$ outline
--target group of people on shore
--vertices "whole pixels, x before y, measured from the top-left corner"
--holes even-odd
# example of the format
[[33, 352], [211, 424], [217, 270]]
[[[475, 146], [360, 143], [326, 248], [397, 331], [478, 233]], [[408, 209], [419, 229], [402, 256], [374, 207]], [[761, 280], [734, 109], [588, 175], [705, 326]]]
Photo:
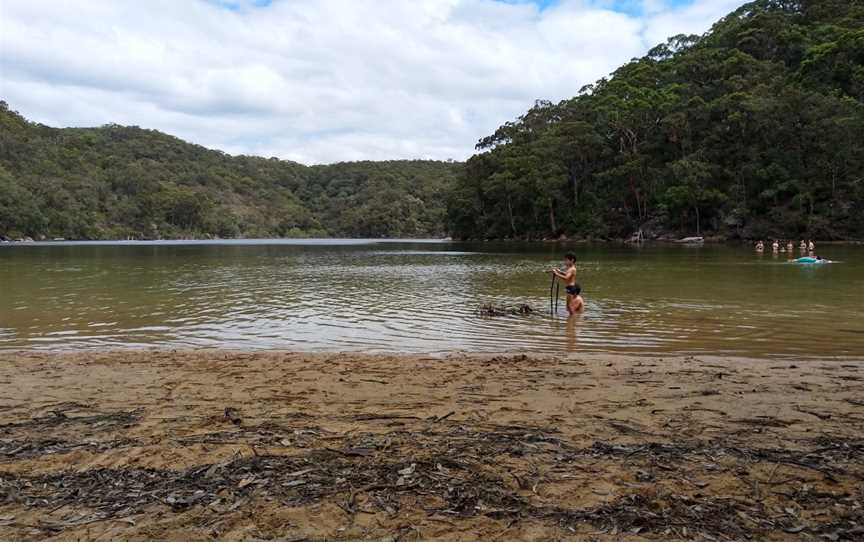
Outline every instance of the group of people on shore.
[[[773, 253], [795, 253], [795, 243], [790, 239], [784, 246], [780, 241], [775, 239], [771, 246]], [[815, 251], [815, 244], [812, 240], [806, 241], [803, 238], [798, 246], [801, 253], [808, 253], [812, 255]], [[760, 253], [765, 251], [765, 243], [760, 239], [755, 245], [755, 250]]]

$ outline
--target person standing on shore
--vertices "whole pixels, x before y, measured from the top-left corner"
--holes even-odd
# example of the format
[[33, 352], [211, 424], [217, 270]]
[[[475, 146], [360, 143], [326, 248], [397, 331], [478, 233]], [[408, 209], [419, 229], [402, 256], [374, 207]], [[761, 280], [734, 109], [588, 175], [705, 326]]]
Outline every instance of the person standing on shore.
[[574, 254], [569, 253], [565, 255], [565, 271], [561, 271], [557, 269], [551, 269], [554, 276], [564, 281], [566, 285], [567, 299], [567, 308], [570, 315], [580, 312], [584, 306], [584, 302], [580, 294], [582, 289], [576, 283], [576, 258]]

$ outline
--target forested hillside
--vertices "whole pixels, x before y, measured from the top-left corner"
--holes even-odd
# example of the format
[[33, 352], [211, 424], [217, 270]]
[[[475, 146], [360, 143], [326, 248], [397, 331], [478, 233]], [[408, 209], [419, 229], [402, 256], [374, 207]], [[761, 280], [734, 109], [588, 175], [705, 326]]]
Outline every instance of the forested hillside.
[[481, 152], [470, 159], [448, 203], [448, 226], [454, 236], [468, 238], [539, 238], [566, 235], [593, 238], [625, 237], [641, 229], [646, 234], [718, 234], [733, 238], [810, 236], [823, 239], [864, 238], [864, 0], [759, 0], [745, 5], [720, 21], [705, 36], [676, 36], [562, 103], [539, 102], [516, 122], [508, 122], [476, 146]]
[[9, 237], [128, 238], [309, 236], [408, 237], [450, 234], [462, 238], [540, 239], [564, 235], [598, 239], [626, 237], [640, 230], [647, 236], [716, 234], [731, 238], [810, 237], [821, 239], [864, 239], [864, 0], [756, 0], [720, 20], [705, 36], [676, 36], [561, 103], [539, 102], [527, 113], [478, 142], [478, 153], [465, 164], [425, 161], [360, 162], [311, 167], [274, 159], [225, 155], [152, 130], [118, 126], [58, 129], [30, 123], [0, 101], [0, 235]]
[[310, 167], [287, 161], [245, 156], [232, 156], [187, 143], [157, 131], [112, 125], [99, 128], [52, 128], [29, 122], [0, 101], [0, 236], [41, 238], [98, 239], [205, 237], [289, 237], [312, 236], [390, 237], [442, 236], [444, 232], [445, 196], [462, 164], [428, 161], [359, 162]]

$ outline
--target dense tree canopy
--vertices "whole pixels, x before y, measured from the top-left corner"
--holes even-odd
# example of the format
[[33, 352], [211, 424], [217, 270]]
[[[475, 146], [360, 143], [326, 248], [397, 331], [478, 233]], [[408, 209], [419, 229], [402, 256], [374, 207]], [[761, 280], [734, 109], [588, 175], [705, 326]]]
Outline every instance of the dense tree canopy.
[[447, 223], [455, 236], [469, 238], [542, 238], [564, 234], [596, 238], [623, 237], [639, 230], [650, 233], [715, 234], [741, 238], [806, 235], [822, 238], [864, 238], [864, 2], [857, 0], [759, 0], [745, 5], [720, 21], [705, 36], [676, 36], [569, 99], [557, 104], [541, 101], [515, 122], [508, 122], [476, 145], [480, 153], [471, 158], [450, 197]]
[[57, 129], [31, 123], [0, 103], [0, 235], [81, 238], [133, 238], [293, 236], [411, 237], [450, 234], [456, 237], [534, 239], [568, 235], [599, 239], [624, 237], [640, 230], [646, 234], [717, 234], [733, 238], [809, 236], [824, 239], [864, 238], [864, 0], [756, 0], [727, 15], [703, 36], [675, 36], [560, 104], [540, 101], [516, 121], [507, 123], [477, 144], [478, 153], [465, 164], [425, 161], [361, 162], [309, 167], [275, 159], [226, 155], [150, 130], [112, 125], [90, 129]]
[[309, 236], [406, 237], [440, 236], [444, 234], [445, 194], [461, 166], [453, 163], [427, 161], [360, 162], [308, 167], [292, 162], [248, 156], [235, 157], [185, 142], [156, 131], [112, 125], [96, 128], [51, 128], [29, 122], [0, 102], [0, 235], [14, 238], [23, 236], [86, 239], [209, 237], [292, 237]]

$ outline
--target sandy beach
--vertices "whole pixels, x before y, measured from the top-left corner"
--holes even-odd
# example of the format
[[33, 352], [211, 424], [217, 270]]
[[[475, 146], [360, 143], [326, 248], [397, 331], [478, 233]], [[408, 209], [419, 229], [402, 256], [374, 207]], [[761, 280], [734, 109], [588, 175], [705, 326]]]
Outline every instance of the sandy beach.
[[861, 540], [864, 536], [864, 361], [788, 361], [607, 355], [546, 358], [519, 355], [430, 357], [267, 353], [141, 351], [67, 354], [18, 353], [0, 355], [0, 535], [2, 540], [471, 540]]

